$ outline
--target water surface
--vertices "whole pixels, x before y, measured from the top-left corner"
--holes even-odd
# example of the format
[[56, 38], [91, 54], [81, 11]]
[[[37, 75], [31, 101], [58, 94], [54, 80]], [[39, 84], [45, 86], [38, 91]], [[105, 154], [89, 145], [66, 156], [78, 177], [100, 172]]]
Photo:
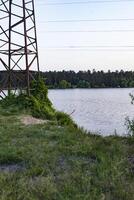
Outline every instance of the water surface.
[[134, 105], [131, 105], [131, 99], [129, 95], [129, 93], [134, 93], [134, 88], [127, 88], [123, 89], [117, 88], [119, 89], [77, 89], [55, 90], [49, 90], [49, 97], [57, 110], [63, 111], [69, 114], [73, 112], [72, 117], [78, 125], [84, 127], [84, 129], [97, 133], [100, 133], [104, 135], [108, 135], [117, 133], [118, 134], [123, 135], [127, 133], [125, 125], [124, 126], [125, 121], [125, 117], [129, 116], [132, 118], [134, 115]]

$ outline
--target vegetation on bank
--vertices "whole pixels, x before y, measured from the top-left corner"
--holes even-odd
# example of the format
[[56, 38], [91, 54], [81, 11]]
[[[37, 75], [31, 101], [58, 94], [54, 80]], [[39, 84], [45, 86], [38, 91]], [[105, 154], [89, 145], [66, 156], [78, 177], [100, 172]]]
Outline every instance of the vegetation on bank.
[[16, 95], [14, 94], [10, 94], [12, 95], [8, 96], [0, 101], [0, 105], [4, 108], [9, 109], [9, 111], [14, 112], [16, 112], [16, 108], [18, 110], [23, 110], [28, 112], [34, 117], [39, 118], [56, 121], [58, 125], [70, 125], [74, 127], [78, 127], [77, 126], [73, 121], [70, 116], [65, 113], [61, 112], [55, 110], [51, 102], [48, 97], [48, 90], [45, 84], [44, 83], [43, 79], [39, 79], [38, 81], [32, 81], [31, 85], [31, 89], [30, 96], [26, 96], [28, 95], [23, 90], [18, 92], [20, 93]]
[[[134, 118], [130, 119], [129, 116], [126, 118], [125, 124], [128, 130], [129, 134], [133, 137], [134, 137]], [[130, 93], [129, 96], [130, 94], [131, 100], [131, 104], [134, 104], [134, 95]]]
[[[114, 136], [104, 137], [88, 133], [83, 130], [78, 128], [68, 115], [56, 112], [51, 103], [47, 97], [47, 88], [43, 85], [42, 81], [32, 83], [31, 97], [27, 97], [23, 92], [17, 97], [12, 95], [1, 101], [0, 102], [0, 199], [3, 200], [83, 200], [134, 200], [134, 137], [130, 136], [124, 137]], [[42, 124], [26, 125], [21, 122], [21, 117], [28, 114], [50, 120]]]

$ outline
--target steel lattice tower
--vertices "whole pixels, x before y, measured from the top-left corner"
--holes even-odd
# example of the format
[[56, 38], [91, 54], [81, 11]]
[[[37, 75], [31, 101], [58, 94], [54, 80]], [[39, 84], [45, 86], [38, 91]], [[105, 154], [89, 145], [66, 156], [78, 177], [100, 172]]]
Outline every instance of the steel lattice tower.
[[35, 71], [39, 73], [39, 63], [38, 50], [37, 41], [36, 26], [35, 19], [34, 0], [0, 0], [0, 70], [3, 75], [0, 78], [0, 94], [5, 95], [4, 89], [8, 90], [8, 94], [10, 94], [11, 90], [21, 88], [26, 89], [27, 93], [30, 94], [30, 82], [34, 77], [31, 71]]

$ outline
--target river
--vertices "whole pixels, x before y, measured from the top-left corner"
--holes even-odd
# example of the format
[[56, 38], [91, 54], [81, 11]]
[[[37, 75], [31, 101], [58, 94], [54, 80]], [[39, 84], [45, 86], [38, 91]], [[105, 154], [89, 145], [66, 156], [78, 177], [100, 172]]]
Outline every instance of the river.
[[125, 119], [128, 115], [130, 118], [134, 117], [134, 105], [131, 104], [131, 99], [129, 95], [129, 93], [134, 93], [134, 88], [127, 88], [123, 89], [121, 88], [118, 88], [114, 89], [71, 89], [59, 90], [61, 89], [53, 90], [49, 90], [49, 97], [53, 104], [56, 109], [60, 111], [63, 111], [71, 115], [75, 122], [81, 127], [82, 127], [88, 131], [106, 136], [107, 135], [116, 134], [114, 133], [121, 135], [127, 134], [127, 130], [125, 125]]

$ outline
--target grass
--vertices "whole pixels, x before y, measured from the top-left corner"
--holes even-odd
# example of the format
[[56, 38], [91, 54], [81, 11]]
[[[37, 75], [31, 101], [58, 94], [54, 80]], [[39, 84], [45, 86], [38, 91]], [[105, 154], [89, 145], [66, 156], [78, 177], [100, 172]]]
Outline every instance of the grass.
[[103, 137], [86, 133], [82, 130], [71, 126], [61, 126], [55, 122], [51, 122], [39, 125], [31, 125], [25, 126], [19, 121], [20, 115], [24, 113], [24, 111], [18, 111], [18, 109], [8, 109], [0, 108], [0, 200], [134, 200], [134, 137], [121, 137], [115, 136]]

